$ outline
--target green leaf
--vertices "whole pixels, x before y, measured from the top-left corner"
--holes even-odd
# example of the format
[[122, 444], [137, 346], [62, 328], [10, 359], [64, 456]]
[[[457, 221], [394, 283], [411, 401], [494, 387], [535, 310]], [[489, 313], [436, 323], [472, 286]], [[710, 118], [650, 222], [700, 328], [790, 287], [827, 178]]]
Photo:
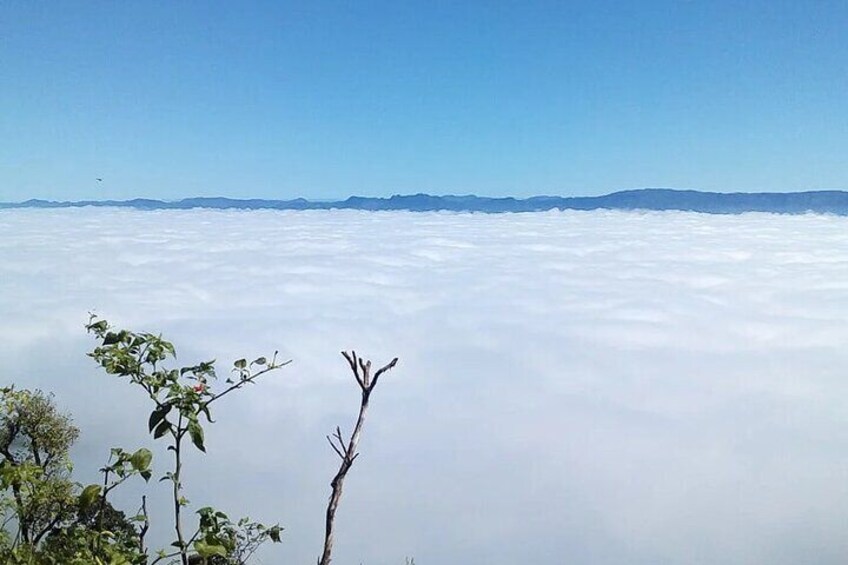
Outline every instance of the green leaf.
[[200, 407], [200, 411], [206, 416], [208, 422], [210, 423], [214, 423], [215, 422], [211, 419], [211, 415], [207, 405], [203, 403]]
[[98, 500], [100, 496], [101, 489], [100, 485], [92, 484], [85, 488], [80, 495], [79, 500], [79, 504], [81, 508], [88, 508]]
[[205, 452], [204, 441], [204, 434], [203, 429], [197, 420], [189, 421], [188, 427], [188, 431], [190, 436], [193, 443], [200, 451]]
[[152, 460], [152, 455], [151, 451], [145, 448], [142, 448], [133, 453], [130, 458], [130, 462], [134, 470], [141, 472], [149, 470], [149, 467]]
[[115, 344], [119, 342], [119, 334], [114, 332], [108, 332], [105, 336], [103, 340], [103, 345], [111, 345]]
[[171, 410], [172, 404], [168, 403], [156, 408], [151, 414], [149, 418], [149, 431], [153, 431]]
[[128, 558], [128, 557], [119, 553], [114, 553], [110, 556], [109, 565], [132, 565], [132, 562]]
[[154, 431], [153, 434], [154, 439], [158, 439], [167, 433], [170, 429], [171, 425], [168, 421], [163, 419], [158, 425]]
[[252, 362], [252, 364], [259, 365], [264, 365], [267, 363], [267, 359], [264, 357], [260, 357], [258, 358]]
[[227, 557], [227, 553], [224, 546], [216, 544], [209, 544], [201, 540], [199, 540], [194, 542], [194, 548], [201, 557], [206, 558], [212, 557], [214, 556]]
[[243, 369], [245, 368], [247, 364], [246, 359], [240, 359], [234, 362], [234, 367], [238, 369]]
[[96, 318], [95, 316], [92, 316], [91, 321], [86, 327], [87, 330], [93, 332], [105, 332], [108, 328], [108, 322], [105, 320], [101, 320], [94, 322]]

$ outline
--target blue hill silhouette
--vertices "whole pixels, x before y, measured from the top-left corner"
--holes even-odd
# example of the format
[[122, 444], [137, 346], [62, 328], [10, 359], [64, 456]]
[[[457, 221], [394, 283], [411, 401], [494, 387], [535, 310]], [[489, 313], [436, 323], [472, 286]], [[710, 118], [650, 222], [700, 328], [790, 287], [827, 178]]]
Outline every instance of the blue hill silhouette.
[[811, 212], [848, 215], [848, 192], [836, 190], [780, 193], [724, 193], [666, 189], [637, 189], [617, 192], [601, 196], [576, 197], [538, 196], [521, 199], [510, 197], [496, 198], [471, 195], [457, 196], [453, 195], [437, 196], [427, 194], [395, 195], [387, 198], [354, 196], [338, 201], [311, 201], [301, 198], [290, 200], [252, 199], [234, 199], [219, 197], [200, 197], [171, 201], [148, 199], [85, 201], [50, 201], [34, 199], [16, 203], [0, 203], [0, 208], [62, 208], [92, 206], [101, 207], [118, 207], [148, 210], [209, 208], [214, 209], [265, 209], [298, 210], [353, 209], [360, 210], [443, 211], [499, 213], [510, 212], [534, 212], [558, 209], [563, 210], [670, 210], [722, 214], [735, 214], [747, 212], [761, 212], [795, 214]]

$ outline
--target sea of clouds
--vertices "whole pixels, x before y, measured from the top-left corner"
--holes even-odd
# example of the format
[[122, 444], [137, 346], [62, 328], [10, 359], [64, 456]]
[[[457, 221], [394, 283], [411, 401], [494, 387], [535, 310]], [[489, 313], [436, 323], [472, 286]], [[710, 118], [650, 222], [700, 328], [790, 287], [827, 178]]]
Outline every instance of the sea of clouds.
[[[207, 455], [190, 457], [185, 483], [194, 508], [208, 504], [286, 527], [283, 543], [262, 552], [262, 563], [315, 563], [323, 537], [323, 514], [337, 460], [324, 438], [337, 424], [349, 432], [358, 406], [358, 389], [338, 351], [353, 348], [378, 364], [401, 357], [374, 394], [361, 448], [339, 507], [336, 564], [401, 565], [411, 555], [419, 565], [552, 563], [632, 564], [845, 563], [848, 553], [848, 217], [756, 215], [716, 216], [687, 213], [559, 212], [502, 215], [343, 211], [140, 211], [109, 209], [29, 210], [0, 211], [0, 382], [50, 390], [83, 431], [75, 451], [79, 481], [93, 482], [110, 446], [154, 446], [145, 429], [149, 406], [137, 389], [101, 372], [85, 354], [95, 343], [82, 329], [90, 310], [127, 329], [161, 332], [176, 344], [181, 365], [216, 357], [224, 374], [234, 359], [279, 352], [294, 363], [255, 387], [221, 401], [207, 435]], [[142, 487], [131, 484], [118, 502], [133, 513]], [[158, 508], [167, 494], [165, 482], [148, 487]], [[167, 454], [156, 449], [157, 471], [166, 471]], [[169, 541], [169, 524], [158, 524], [155, 536]]]

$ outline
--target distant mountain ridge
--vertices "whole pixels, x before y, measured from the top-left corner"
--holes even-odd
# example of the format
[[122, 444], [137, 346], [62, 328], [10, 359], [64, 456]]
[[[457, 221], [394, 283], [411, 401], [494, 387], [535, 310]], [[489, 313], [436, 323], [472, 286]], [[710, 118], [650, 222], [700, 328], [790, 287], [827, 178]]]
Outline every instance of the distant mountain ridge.
[[470, 195], [458, 196], [453, 195], [437, 196], [427, 194], [395, 195], [387, 198], [354, 196], [338, 201], [311, 201], [301, 198], [290, 200], [252, 199], [233, 199], [221, 197], [202, 197], [188, 198], [177, 201], [164, 201], [151, 199], [64, 201], [29, 200], [17, 203], [0, 203], [0, 209], [29, 208], [112, 207], [153, 210], [208, 208], [213, 209], [245, 209], [312, 210], [345, 209], [366, 210], [483, 212], [488, 213], [521, 212], [538, 212], [556, 209], [563, 210], [636, 210], [685, 211], [720, 214], [736, 214], [746, 212], [763, 212], [789, 214], [816, 213], [848, 215], [848, 192], [837, 190], [779, 193], [723, 193], [668, 189], [634, 189], [598, 196], [569, 197], [553, 196], [537, 196], [526, 198], [503, 197], [499, 198]]

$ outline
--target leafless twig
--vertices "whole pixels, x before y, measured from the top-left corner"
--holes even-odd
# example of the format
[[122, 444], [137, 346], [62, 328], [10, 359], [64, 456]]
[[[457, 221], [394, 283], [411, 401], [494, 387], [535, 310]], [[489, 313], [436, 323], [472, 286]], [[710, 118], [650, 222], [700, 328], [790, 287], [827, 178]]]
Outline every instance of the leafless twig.
[[332, 436], [328, 435], [327, 439], [333, 449], [341, 460], [339, 469], [331, 482], [332, 491], [326, 511], [325, 536], [323, 553], [318, 562], [319, 565], [330, 565], [334, 538], [334, 521], [336, 512], [342, 493], [344, 480], [353, 463], [358, 455], [357, 448], [361, 434], [371, 394], [381, 375], [394, 367], [398, 363], [398, 358], [394, 358], [391, 362], [377, 370], [372, 377], [371, 370], [371, 361], [365, 361], [357, 356], [354, 350], [350, 352], [342, 352], [361, 390], [361, 402], [358, 417], [350, 438], [345, 443], [339, 426]]

